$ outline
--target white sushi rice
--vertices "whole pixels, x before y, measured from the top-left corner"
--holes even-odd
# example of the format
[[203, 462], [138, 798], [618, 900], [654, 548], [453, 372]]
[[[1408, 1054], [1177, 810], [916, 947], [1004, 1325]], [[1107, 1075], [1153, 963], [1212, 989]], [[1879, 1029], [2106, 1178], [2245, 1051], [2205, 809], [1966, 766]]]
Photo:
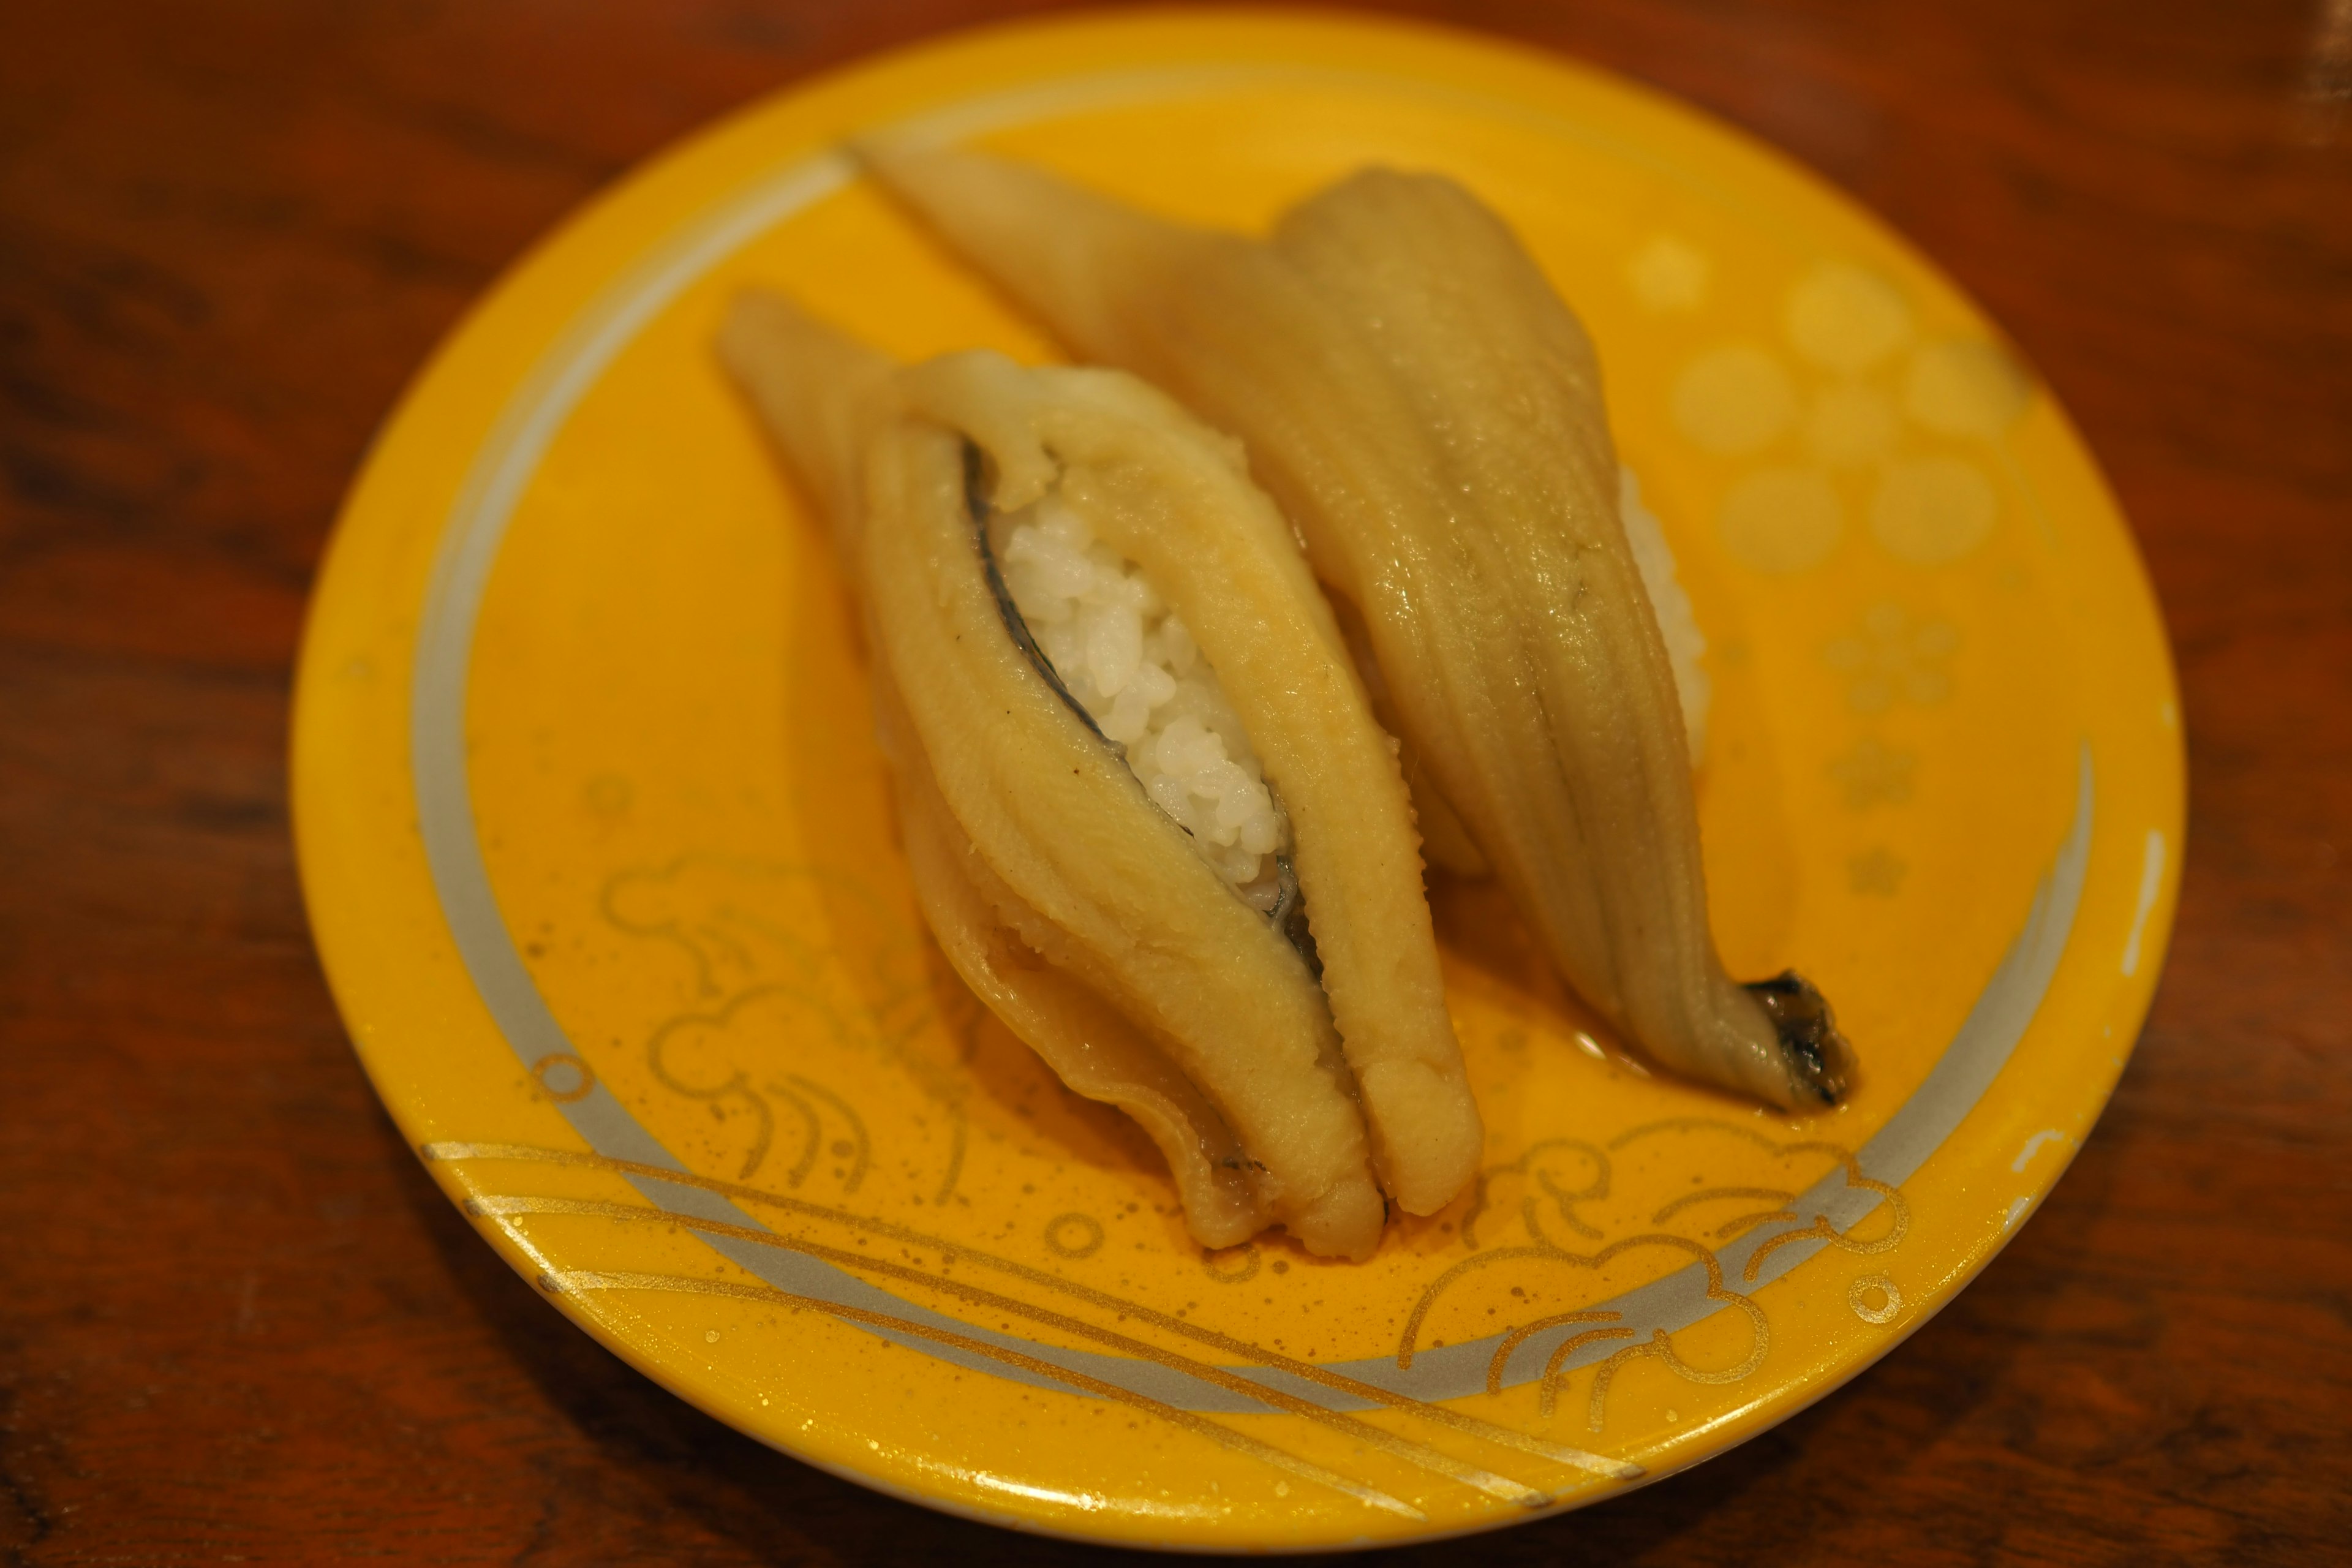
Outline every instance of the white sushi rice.
[[1660, 522], [1643, 502], [1638, 479], [1630, 468], [1621, 468], [1621, 514], [1627, 539], [1665, 645], [1685, 725], [1690, 759], [1695, 769], [1704, 761], [1712, 685], [1701, 661], [1708, 644], [1698, 626], [1688, 595], [1677, 581], [1675, 561]]
[[1186, 627], [1135, 564], [1098, 540], [1078, 512], [1050, 494], [1029, 507], [991, 518], [989, 537], [1007, 590], [1058, 678], [1108, 738], [1125, 746], [1128, 763], [1153, 802], [1191, 834], [1195, 851], [1253, 906], [1270, 912], [1280, 888], [1273, 856], [1287, 847], [1287, 820], [1273, 798], [1248, 736]]

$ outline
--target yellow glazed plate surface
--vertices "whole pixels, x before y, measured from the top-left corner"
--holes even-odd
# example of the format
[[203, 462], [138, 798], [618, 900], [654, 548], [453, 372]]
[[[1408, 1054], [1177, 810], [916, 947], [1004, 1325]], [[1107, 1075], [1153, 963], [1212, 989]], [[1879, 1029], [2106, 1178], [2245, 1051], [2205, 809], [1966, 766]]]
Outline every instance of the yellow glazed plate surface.
[[[386, 429], [343, 515], [304, 649], [294, 760], [301, 862], [320, 950], [362, 1060], [400, 1127], [493, 1246], [577, 1323], [679, 1395], [783, 1451], [896, 1494], [1013, 1526], [1129, 1544], [1290, 1550], [1395, 1542], [1505, 1525], [1659, 1478], [1763, 1430], [1880, 1356], [1964, 1285], [2052, 1186], [2103, 1106], [2147, 1008], [2169, 924], [2183, 805], [2180, 738], [2160, 626], [2124, 525], [2063, 413], [1965, 298], [1876, 222], [1778, 156], [1677, 105], [1584, 68], [1453, 34], [1326, 16], [1192, 12], [1090, 17], [955, 37], [761, 102], [657, 162], [578, 216], [520, 266], [445, 346]], [[1310, 1259], [1278, 1233], [1216, 1256], [1190, 1243], [1157, 1157], [1115, 1113], [1071, 1096], [952, 979], [922, 931], [887, 809], [854, 626], [821, 537], [713, 364], [711, 331], [736, 289], [773, 286], [904, 357], [985, 344], [1036, 360], [1052, 348], [893, 210], [833, 150], [848, 131], [909, 122], [1039, 162], [1166, 213], [1242, 229], [1364, 162], [1440, 168], [1510, 219], [1598, 339], [1621, 450], [1669, 531], [1709, 645], [1716, 713], [1700, 795], [1716, 931], [1735, 974], [1801, 968], [1835, 1001], [1867, 1076], [1836, 1113], [1795, 1121], [1645, 1072], [1561, 990], [1491, 887], [1434, 888], [1452, 1005], [1490, 1133], [1477, 1188], [1356, 1266]]]

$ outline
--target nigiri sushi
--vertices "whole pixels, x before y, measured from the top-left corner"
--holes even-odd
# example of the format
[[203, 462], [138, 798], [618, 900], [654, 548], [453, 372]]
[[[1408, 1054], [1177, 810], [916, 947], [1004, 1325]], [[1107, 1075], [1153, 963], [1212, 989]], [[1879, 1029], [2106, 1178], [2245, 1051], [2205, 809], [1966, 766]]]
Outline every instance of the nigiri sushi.
[[1391, 741], [1376, 724], [1337, 625], [1279, 511], [1250, 480], [1237, 447], [1132, 376], [1110, 369], [1026, 368], [983, 351], [901, 368], [771, 294], [737, 300], [719, 334], [721, 356], [825, 514], [866, 622], [880, 731], [919, 902], [943, 952], [971, 989], [1074, 1089], [1133, 1115], [1168, 1159], [1192, 1233], [1205, 1247], [1231, 1246], [1278, 1223], [1314, 1253], [1360, 1258], [1378, 1245], [1387, 1204], [1427, 1215], [1454, 1199], [1474, 1174], [1483, 1135], [1444, 1002], [1410, 805]]
[[1837, 1102], [1856, 1069], [1820, 992], [1793, 973], [1743, 985], [1726, 974], [1709, 931], [1688, 742], [1667, 648], [1620, 515], [1620, 479], [1590, 338], [1506, 225], [1459, 184], [1442, 176], [1369, 168], [1308, 197], [1282, 216], [1265, 241], [1165, 222], [1031, 167], [973, 151], [877, 141], [860, 148], [870, 169], [955, 251], [993, 279], [1082, 357], [1136, 372], [1246, 446], [1253, 474], [1300, 531], [1315, 572], [1363, 635], [1391, 707], [1431, 841], [1452, 865], [1488, 864], [1505, 879], [1568, 982], [1636, 1045], [1673, 1069], [1788, 1109]]

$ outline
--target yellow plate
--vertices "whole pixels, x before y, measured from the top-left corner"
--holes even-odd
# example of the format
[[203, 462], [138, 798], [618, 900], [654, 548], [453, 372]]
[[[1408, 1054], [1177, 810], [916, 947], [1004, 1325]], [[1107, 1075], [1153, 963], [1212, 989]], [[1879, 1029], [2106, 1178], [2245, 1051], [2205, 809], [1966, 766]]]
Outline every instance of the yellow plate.
[[[294, 764], [301, 866], [320, 950], [361, 1057], [400, 1127], [493, 1246], [577, 1323], [683, 1398], [788, 1453], [896, 1495], [1019, 1528], [1138, 1545], [1285, 1550], [1372, 1544], [1485, 1529], [1599, 1500], [1748, 1438], [1853, 1375], [1949, 1300], [2052, 1186], [2103, 1106], [2145, 1012], [2168, 931], [2183, 812], [2181, 743], [2160, 625], [2124, 524], [2061, 409], [1952, 283], [1819, 180], [1687, 109], [1585, 68], [1454, 34], [1328, 16], [1157, 12], [997, 28], [895, 54], [758, 104], [666, 156], [575, 217], [516, 270], [438, 353], [385, 430], [341, 520], [304, 647]], [[988, 343], [1034, 359], [1048, 346], [856, 178], [834, 148], [848, 130], [914, 121], [1040, 162], [1167, 213], [1242, 228], [1368, 160], [1447, 170], [1507, 216], [1597, 335], [1622, 450], [1671, 533], [1710, 647], [1717, 714], [1701, 799], [1716, 925], [1736, 973], [1801, 967], [1835, 1000], [1867, 1071], [1838, 1113], [1794, 1121], [1646, 1073], [1563, 993], [1491, 888], [1436, 890], [1451, 998], [1491, 1136], [1476, 1190], [1355, 1266], [1309, 1259], [1278, 1234], [1218, 1256], [1190, 1244], [1157, 1158], [1113, 1112], [1069, 1096], [946, 972], [921, 929], [887, 809], [859, 656], [833, 565], [709, 352], [720, 307], [743, 284], [777, 286], [905, 357]]]

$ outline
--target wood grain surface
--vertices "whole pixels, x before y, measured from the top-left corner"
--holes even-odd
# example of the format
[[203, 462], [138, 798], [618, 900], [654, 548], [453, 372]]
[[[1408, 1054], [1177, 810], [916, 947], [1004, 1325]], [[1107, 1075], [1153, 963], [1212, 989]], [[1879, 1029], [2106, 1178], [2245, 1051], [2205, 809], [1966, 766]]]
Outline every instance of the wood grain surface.
[[[441, 333], [534, 236], [628, 165], [711, 116], [822, 67], [1008, 9], [971, 0], [19, 0], [0, 7], [0, 1551], [24, 1563], [415, 1560], [456, 1563], [1071, 1561], [1096, 1554], [970, 1526], [875, 1496], [768, 1452], [663, 1394], [570, 1328], [477, 1239], [403, 1147], [350, 1055], [309, 944], [289, 846], [285, 772], [289, 666], [328, 525], [375, 426]], [[1411, 1559], [1676, 1563], [2340, 1562], [2352, 1546], [2352, 4], [2345, 0], [1949, 0], [1929, 5], [1492, 0], [1412, 8], [1601, 61], [1680, 94], [1786, 147], [1885, 215], [1985, 301], [2077, 415], [2143, 541], [2179, 657], [2194, 778], [2179, 935], [2149, 1027], [2110, 1111], [2054, 1195], [1975, 1286], [1875, 1371], [1772, 1433], [1694, 1472], [1591, 1510]]]

